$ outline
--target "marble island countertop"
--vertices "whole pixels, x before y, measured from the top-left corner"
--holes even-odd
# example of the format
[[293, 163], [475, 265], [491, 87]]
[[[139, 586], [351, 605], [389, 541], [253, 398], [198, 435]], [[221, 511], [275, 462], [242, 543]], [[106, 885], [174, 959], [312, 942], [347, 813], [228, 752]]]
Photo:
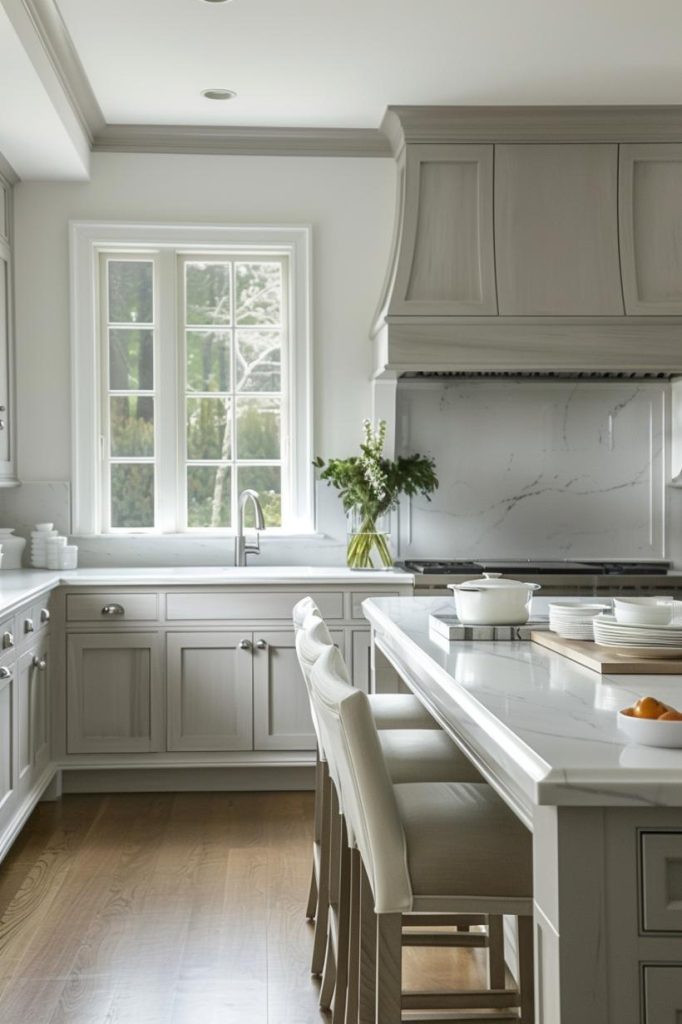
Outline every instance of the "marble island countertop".
[[246, 567], [225, 567], [215, 566], [151, 568], [117, 567], [86, 568], [69, 571], [57, 571], [33, 569], [0, 571], [0, 615], [8, 615], [22, 605], [60, 586], [78, 587], [111, 586], [179, 586], [282, 585], [335, 585], [384, 588], [398, 585], [412, 585], [413, 576], [400, 570], [375, 571], [351, 570], [344, 567], [266, 566], [251, 565]]
[[533, 806], [542, 804], [682, 806], [682, 751], [630, 745], [618, 728], [616, 712], [647, 693], [682, 709], [682, 675], [603, 676], [530, 642], [433, 641], [429, 638], [428, 617], [432, 611], [453, 611], [451, 602], [442, 598], [381, 598], [364, 601], [363, 610], [376, 631], [377, 644], [449, 731], [482, 765], [493, 764], [492, 774], [503, 779], [530, 817]]

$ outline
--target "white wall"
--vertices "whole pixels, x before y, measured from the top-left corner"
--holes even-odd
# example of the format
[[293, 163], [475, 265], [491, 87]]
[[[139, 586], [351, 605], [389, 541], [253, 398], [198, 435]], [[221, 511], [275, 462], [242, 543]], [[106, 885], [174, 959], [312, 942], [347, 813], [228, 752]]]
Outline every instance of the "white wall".
[[[183, 223], [305, 223], [313, 226], [315, 452], [324, 456], [350, 454], [359, 442], [361, 419], [370, 413], [371, 348], [368, 334], [386, 268], [394, 217], [395, 169], [391, 159], [226, 157], [130, 154], [94, 154], [89, 183], [20, 183], [15, 196], [18, 451], [19, 477], [28, 483], [22, 494], [0, 496], [0, 521], [14, 526], [35, 504], [44, 519], [59, 488], [42, 489], [37, 483], [70, 480], [69, 262], [67, 230], [70, 218]], [[169, 546], [170, 541], [106, 541], [82, 545], [83, 562], [216, 561], [226, 545], [191, 540], [191, 547]], [[342, 562], [343, 558], [343, 522], [334, 495], [320, 489], [318, 527], [335, 540], [297, 551], [270, 544], [261, 560]], [[66, 513], [54, 504], [55, 518]]]

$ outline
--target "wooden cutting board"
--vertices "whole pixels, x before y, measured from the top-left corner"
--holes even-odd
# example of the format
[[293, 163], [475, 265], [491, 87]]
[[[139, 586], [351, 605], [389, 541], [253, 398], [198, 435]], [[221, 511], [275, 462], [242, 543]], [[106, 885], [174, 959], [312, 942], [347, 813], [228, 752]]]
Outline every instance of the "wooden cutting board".
[[567, 639], [549, 631], [531, 631], [531, 641], [554, 652], [561, 654], [568, 658], [601, 674], [621, 674], [625, 675], [640, 674], [682, 675], [682, 660], [654, 659], [643, 659], [619, 657], [605, 647], [601, 647], [592, 642]]

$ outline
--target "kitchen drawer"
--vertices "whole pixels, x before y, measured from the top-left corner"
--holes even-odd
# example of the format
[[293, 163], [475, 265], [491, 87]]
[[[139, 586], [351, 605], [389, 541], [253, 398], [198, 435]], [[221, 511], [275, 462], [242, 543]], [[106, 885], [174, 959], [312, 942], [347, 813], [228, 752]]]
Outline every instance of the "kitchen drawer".
[[682, 934], [682, 832], [652, 832], [641, 832], [642, 927], [645, 932], [672, 932]]
[[20, 643], [24, 640], [43, 629], [48, 625], [50, 617], [48, 602], [49, 595], [46, 595], [43, 600], [26, 609], [17, 616], [16, 624], [17, 638]]
[[[169, 592], [166, 599], [166, 614], [168, 620], [203, 621], [219, 620], [246, 621], [291, 620], [294, 605], [309, 592], [279, 593], [264, 589], [250, 591], [236, 590], [228, 592]], [[316, 603], [325, 619], [343, 619], [343, 593], [314, 593], [310, 595]]]
[[351, 618], [365, 620], [365, 617], [362, 608], [362, 602], [369, 599], [384, 597], [393, 597], [400, 596], [397, 591], [383, 590], [377, 593], [367, 592], [351, 592]]
[[665, 965], [645, 965], [643, 974], [644, 980], [644, 1024], [678, 1024], [682, 1018], [682, 963]]
[[66, 601], [66, 621], [78, 621], [82, 622], [93, 621], [114, 623], [136, 621], [155, 621], [158, 617], [158, 595], [154, 593], [68, 594]]

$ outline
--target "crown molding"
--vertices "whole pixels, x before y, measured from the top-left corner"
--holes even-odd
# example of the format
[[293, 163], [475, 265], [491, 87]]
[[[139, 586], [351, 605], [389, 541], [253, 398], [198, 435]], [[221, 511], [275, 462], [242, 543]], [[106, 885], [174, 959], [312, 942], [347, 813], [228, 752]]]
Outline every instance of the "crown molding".
[[15, 185], [20, 180], [19, 177], [12, 166], [2, 153], [0, 153], [0, 179], [1, 179], [11, 186]]
[[390, 157], [391, 153], [387, 139], [380, 131], [373, 129], [348, 129], [256, 127], [227, 127], [176, 125], [138, 125], [108, 124], [94, 137], [93, 152], [129, 152], [195, 154], [341, 157]]
[[57, 76], [72, 109], [91, 145], [95, 136], [105, 126], [105, 120], [68, 30], [55, 0], [22, 0], [23, 6]]
[[537, 142], [542, 143], [627, 143], [682, 142], [682, 105], [578, 106], [391, 106], [387, 108], [381, 126], [394, 154], [398, 156], [405, 144]]

